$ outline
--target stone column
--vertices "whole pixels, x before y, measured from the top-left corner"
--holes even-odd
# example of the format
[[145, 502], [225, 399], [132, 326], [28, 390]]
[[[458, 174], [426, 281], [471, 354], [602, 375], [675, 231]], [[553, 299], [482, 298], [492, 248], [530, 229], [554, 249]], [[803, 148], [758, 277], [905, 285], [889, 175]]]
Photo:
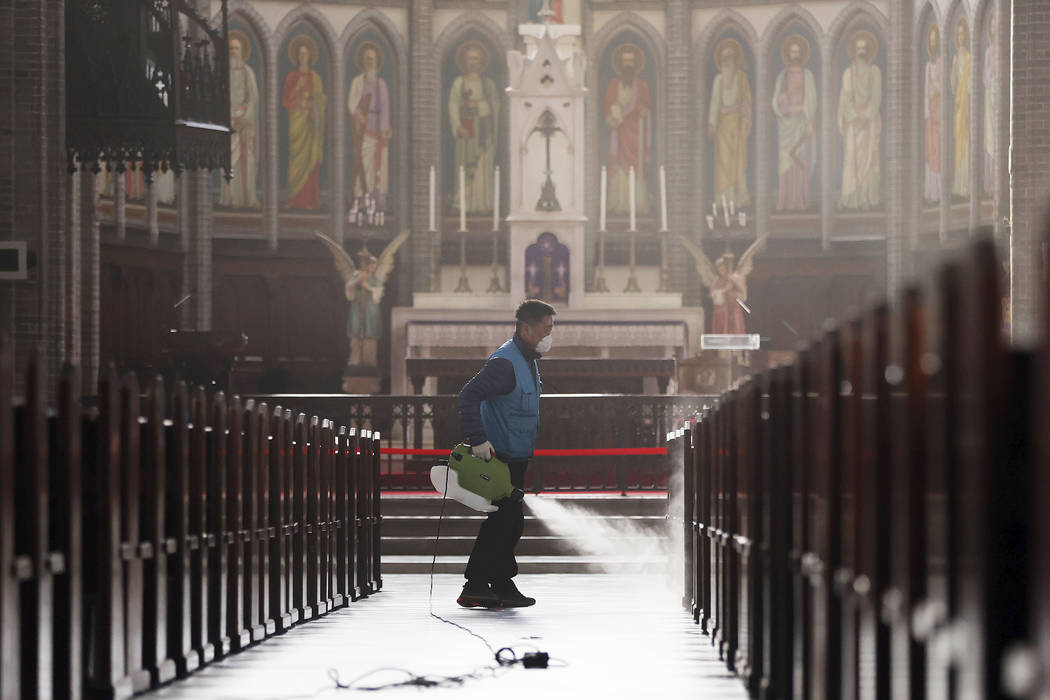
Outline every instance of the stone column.
[[147, 185], [147, 224], [150, 243], [155, 246], [159, 243], [158, 202], [158, 194], [156, 188], [156, 179], [161, 174], [159, 171], [153, 174], [153, 177]]
[[279, 115], [279, 102], [281, 91], [278, 75], [278, 50], [272, 50], [266, 66], [265, 77], [266, 86], [265, 95], [261, 105], [264, 128], [263, 148], [264, 156], [262, 163], [263, 173], [263, 197], [262, 210], [264, 230], [268, 246], [272, 250], [276, 250], [278, 246], [279, 225], [278, 221], [279, 211], [278, 193], [279, 181], [278, 129]]
[[332, 124], [333, 134], [332, 143], [333, 147], [332, 160], [332, 190], [330, 236], [342, 244], [346, 225], [346, 155], [347, 151], [346, 144], [347, 95], [346, 66], [342, 52], [337, 49], [333, 67], [333, 77], [334, 85], [331, 91], [335, 103]]
[[95, 180], [93, 172], [87, 171], [79, 173], [78, 196], [74, 205], [78, 211], [79, 221], [73, 237], [78, 239], [76, 257], [71, 264], [78, 269], [76, 284], [79, 291], [79, 300], [75, 300], [74, 313], [79, 314], [79, 361], [81, 368], [84, 392], [93, 395], [96, 391], [100, 361], [100, 267], [101, 263], [100, 242], [100, 231], [96, 207]]
[[763, 52], [756, 50], [755, 82], [753, 122], [755, 133], [754, 175], [752, 180], [755, 184], [753, 194], [755, 217], [756, 237], [768, 234], [770, 230], [770, 218], [772, 206], [772, 198], [771, 193], [774, 174], [778, 172], [778, 163], [772, 159], [772, 152], [770, 120], [772, 116], [771, 108], [773, 87], [767, 57]]
[[995, 235], [1001, 250], [1009, 247], [1009, 221], [1011, 204], [1009, 163], [1011, 143], [1010, 137], [1011, 111], [1011, 97], [1008, 89], [1011, 84], [1011, 48], [1010, 33], [1012, 5], [1010, 0], [995, 0], [996, 32], [999, 64], [998, 69], [998, 111], [995, 122], [998, 131], [994, 168], [994, 202], [993, 206]]
[[887, 157], [882, 176], [888, 178], [887, 191], [888, 197], [886, 239], [886, 289], [892, 300], [906, 275], [904, 250], [906, 245], [908, 222], [913, 209], [912, 204], [914, 185], [910, 178], [911, 168], [894, 165], [911, 162], [914, 152], [916, 122], [913, 117], [914, 109], [912, 85], [913, 75], [912, 57], [914, 14], [914, 0], [896, 0], [890, 4], [890, 23], [887, 60], [887, 75], [884, 80], [885, 89], [884, 110], [887, 126], [883, 132], [887, 137]]
[[838, 136], [837, 120], [839, 79], [833, 58], [835, 47], [831, 40], [825, 40], [822, 46], [822, 63], [820, 97], [821, 101], [819, 127], [820, 146], [818, 150], [820, 161], [820, 178], [821, 236], [824, 249], [828, 249], [833, 235], [834, 213], [837, 203], [833, 197], [833, 178], [840, 176], [832, 155], [835, 140]]
[[[666, 245], [668, 257], [667, 263], [670, 275], [670, 291], [679, 290], [683, 292], [685, 302], [698, 301], [699, 290], [691, 258], [674, 234], [679, 233], [690, 237], [689, 219], [691, 200], [692, 121], [696, 118], [690, 103], [690, 81], [692, 74], [690, 67], [691, 13], [689, 0], [667, 0], [666, 17], [667, 34], [666, 111], [664, 118], [666, 133], [664, 162], [666, 170], [668, 212], [668, 228]], [[596, 143], [591, 146], [597, 149]]]
[[126, 239], [126, 188], [125, 171], [114, 166], [113, 174], [114, 190], [114, 209], [115, 231], [117, 240], [122, 241]]
[[1046, 208], [1050, 193], [1050, 141], [1044, 136], [1050, 128], [1050, 115], [1045, 107], [1050, 98], [1050, 59], [1046, 58], [1046, 37], [1050, 35], [1050, 6], [1043, 0], [1013, 0], [1012, 97], [1010, 120], [1013, 137], [1010, 178], [1010, 198], [1011, 335], [1015, 343], [1026, 345], [1033, 343], [1038, 335], [1039, 265], [1043, 248]]
[[941, 111], [941, 180], [940, 219], [939, 229], [941, 242], [946, 242], [951, 225], [952, 184], [954, 162], [954, 150], [952, 146], [952, 131], [954, 127], [954, 105], [951, 87], [951, 52], [950, 48], [952, 44], [951, 17], [949, 17], [942, 32], [941, 41], [942, 88]]
[[180, 227], [183, 233], [186, 250], [183, 274], [183, 295], [191, 296], [181, 307], [181, 325], [183, 329], [200, 330], [210, 330], [212, 317], [212, 227], [211, 172], [203, 171], [185, 171], [181, 178], [186, 182], [183, 191], [186, 195], [185, 207], [180, 207]]
[[[437, 83], [439, 76], [437, 60], [433, 53], [433, 0], [411, 0], [409, 8], [410, 85], [410, 132], [411, 194], [410, 225], [415, 234], [411, 238], [410, 256], [414, 291], [439, 291], [440, 279], [431, 279], [431, 260], [436, 256], [440, 274], [440, 234], [428, 233], [429, 203], [429, 172], [431, 166], [437, 166], [441, 131], [440, 120], [435, 119], [439, 87]], [[436, 196], [437, 208], [437, 228], [440, 229], [441, 211], [440, 180]]]

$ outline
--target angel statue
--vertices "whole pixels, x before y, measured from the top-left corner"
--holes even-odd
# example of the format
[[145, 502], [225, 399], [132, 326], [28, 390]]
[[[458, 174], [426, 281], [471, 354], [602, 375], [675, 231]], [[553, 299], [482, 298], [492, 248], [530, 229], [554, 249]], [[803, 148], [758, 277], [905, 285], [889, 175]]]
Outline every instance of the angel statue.
[[754, 255], [764, 246], [767, 236], [762, 236], [753, 243], [741, 257], [739, 263], [734, 264], [735, 256], [728, 250], [712, 264], [699, 245], [679, 233], [679, 239], [694, 257], [697, 271], [704, 286], [706, 286], [713, 304], [711, 332], [715, 334], [747, 334], [743, 303], [747, 301], [747, 277], [752, 272]]
[[384, 291], [384, 285], [393, 267], [396, 252], [410, 235], [406, 230], [394, 238], [384, 249], [378, 258], [371, 254], [366, 247], [359, 252], [360, 268], [355, 264], [352, 258], [339, 243], [315, 230], [314, 235], [330, 250], [336, 267], [344, 282], [345, 295], [350, 304], [347, 331], [350, 342], [350, 353], [347, 366], [377, 366], [377, 345], [382, 333], [382, 322], [380, 304]]

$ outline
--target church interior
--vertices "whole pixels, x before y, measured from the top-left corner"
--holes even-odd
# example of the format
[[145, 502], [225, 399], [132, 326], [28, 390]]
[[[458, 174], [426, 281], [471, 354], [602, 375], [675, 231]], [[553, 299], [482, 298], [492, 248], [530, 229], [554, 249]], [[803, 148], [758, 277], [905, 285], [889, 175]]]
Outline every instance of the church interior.
[[[760, 698], [764, 700], [1050, 698], [1050, 4], [1042, 0], [5, 0], [1, 5], [0, 195], [0, 698], [333, 698], [348, 690], [473, 695]], [[536, 607], [463, 611], [454, 598], [484, 514], [442, 495], [430, 470], [466, 439], [461, 390], [522, 327], [514, 312], [529, 298], [554, 308], [552, 346], [535, 361], [538, 438], [521, 487], [524, 524], [515, 566]]]

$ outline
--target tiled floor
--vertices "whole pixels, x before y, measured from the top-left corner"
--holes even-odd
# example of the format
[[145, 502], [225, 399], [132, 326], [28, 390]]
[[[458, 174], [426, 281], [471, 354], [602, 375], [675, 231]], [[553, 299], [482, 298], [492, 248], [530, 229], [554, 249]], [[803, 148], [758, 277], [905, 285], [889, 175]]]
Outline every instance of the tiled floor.
[[[747, 696], [739, 680], [727, 673], [709, 642], [675, 600], [674, 594], [639, 576], [592, 574], [588, 575], [520, 575], [517, 580], [520, 590], [539, 599], [536, 607], [503, 611], [464, 610], [454, 603], [463, 579], [454, 575], [437, 575], [434, 581], [433, 612], [468, 627], [488, 639], [494, 648], [510, 646], [520, 653], [535, 649], [548, 652], [560, 666], [538, 671], [515, 666], [469, 680], [454, 689], [404, 687], [382, 691], [379, 698], [426, 697], [488, 698], [544, 700], [552, 698], [704, 698], [708, 700], [743, 700]], [[410, 574], [386, 576], [382, 592], [199, 671], [189, 678], [147, 696], [186, 699], [296, 699], [346, 697], [346, 692], [333, 690], [328, 671], [335, 669], [344, 683], [379, 667], [394, 667], [418, 674], [461, 675], [493, 663], [483, 642], [428, 615], [428, 576]], [[364, 679], [362, 686], [405, 680], [406, 673], [386, 671]]]

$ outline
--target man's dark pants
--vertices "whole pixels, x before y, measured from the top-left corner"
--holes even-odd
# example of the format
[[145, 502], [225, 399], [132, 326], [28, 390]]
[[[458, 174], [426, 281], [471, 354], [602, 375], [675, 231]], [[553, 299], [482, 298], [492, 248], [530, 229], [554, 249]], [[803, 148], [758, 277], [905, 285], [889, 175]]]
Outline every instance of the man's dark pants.
[[[509, 580], [519, 572], [514, 555], [514, 550], [523, 533], [524, 524], [523, 503], [519, 501], [501, 503], [497, 511], [490, 513], [481, 526], [468, 562], [465, 574], [466, 580], [488, 583], [501, 583]], [[508, 461], [512, 485], [524, 489], [524, 479], [528, 461]]]

